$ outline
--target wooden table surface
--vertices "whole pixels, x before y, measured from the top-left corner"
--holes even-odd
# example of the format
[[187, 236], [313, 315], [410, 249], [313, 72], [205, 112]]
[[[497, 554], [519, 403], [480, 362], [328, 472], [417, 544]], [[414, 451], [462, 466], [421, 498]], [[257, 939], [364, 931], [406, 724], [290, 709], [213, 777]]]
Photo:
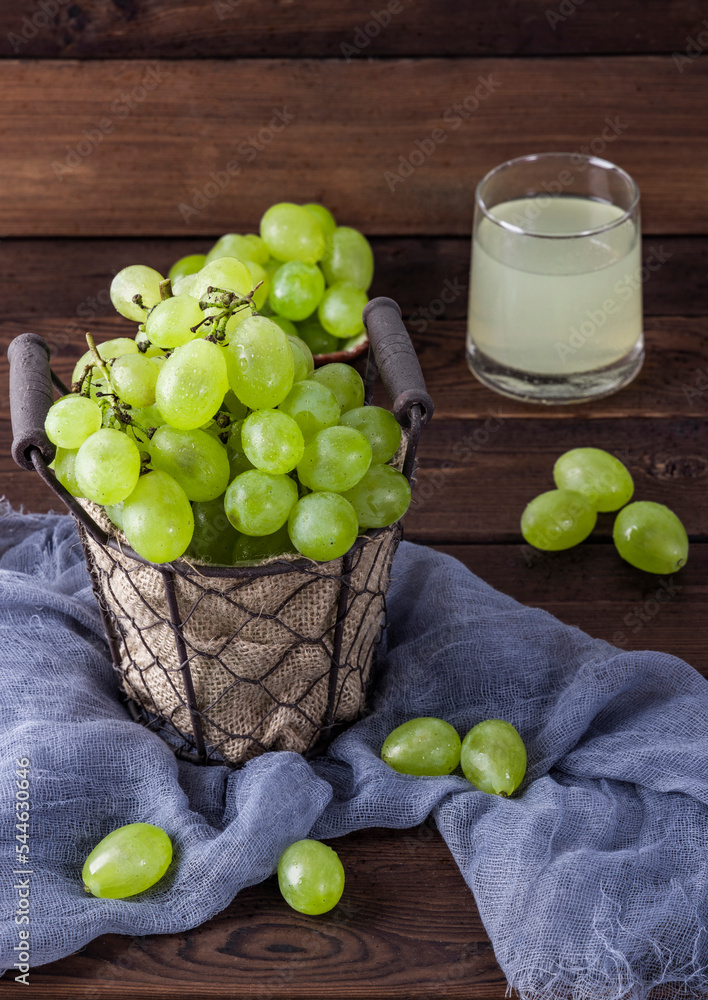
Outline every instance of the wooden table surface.
[[[372, 294], [389, 294], [401, 302], [437, 411], [422, 438], [417, 498], [404, 523], [407, 538], [450, 553], [504, 592], [627, 649], [653, 648], [676, 654], [708, 676], [705, 630], [708, 598], [708, 431], [708, 282], [708, 74], [706, 9], [699, 1], [508, 0], [495, 4], [457, 0], [406, 0], [372, 3], [276, 0], [56, 2], [45, 19], [35, 0], [7, 0], [0, 10], [0, 386], [0, 494], [31, 511], [50, 510], [52, 501], [36, 476], [18, 470], [10, 460], [5, 348], [13, 336], [30, 329], [48, 338], [59, 373], [69, 374], [88, 328], [101, 340], [126, 329], [107, 301], [111, 276], [127, 263], [144, 262], [163, 270], [184, 253], [204, 251], [224, 231], [254, 231], [265, 207], [277, 200], [320, 200], [373, 238], [377, 270]], [[315, 918], [297, 915], [282, 902], [273, 879], [243, 892], [213, 921], [180, 935], [134, 938], [105, 935], [77, 954], [34, 970], [22, 995], [63, 998], [454, 998], [502, 1000], [507, 987], [469, 891], [435, 829], [427, 825], [408, 831], [368, 830], [335, 842], [347, 872], [347, 897], [333, 913]], [[630, 170], [642, 188], [645, 255], [661, 262], [645, 284], [647, 360], [636, 382], [615, 396], [589, 405], [550, 409], [513, 403], [481, 387], [469, 373], [463, 357], [473, 191], [479, 177], [497, 162], [529, 151], [590, 149]], [[691, 554], [667, 602], [654, 599], [660, 582], [622, 563], [611, 544], [611, 518], [605, 515], [589, 543], [567, 553], [543, 555], [522, 544], [518, 518], [527, 500], [550, 486], [553, 461], [577, 444], [601, 447], [619, 454], [632, 470], [638, 498], [665, 502], [682, 518], [691, 538]], [[21, 989], [9, 979], [0, 981], [2, 995]], [[427, 142], [436, 128], [445, 138]]]

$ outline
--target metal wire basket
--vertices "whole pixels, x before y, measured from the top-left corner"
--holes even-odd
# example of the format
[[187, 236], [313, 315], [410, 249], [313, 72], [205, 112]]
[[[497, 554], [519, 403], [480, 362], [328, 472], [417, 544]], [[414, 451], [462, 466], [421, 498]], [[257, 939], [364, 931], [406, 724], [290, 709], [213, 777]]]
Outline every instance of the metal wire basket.
[[[183, 558], [162, 566], [147, 562], [127, 545], [98, 506], [71, 496], [48, 469], [56, 451], [44, 433], [44, 422], [56, 388], [61, 394], [69, 391], [50, 369], [48, 346], [39, 336], [29, 333], [16, 338], [9, 347], [13, 456], [20, 467], [37, 472], [75, 518], [115, 668], [120, 676], [127, 705], [134, 719], [159, 733], [179, 757], [203, 764], [240, 764], [266, 750], [293, 750], [307, 755], [318, 751], [337, 730], [360, 715], [370, 681], [375, 647], [382, 631], [391, 564], [401, 535], [399, 525], [366, 532], [342, 558], [320, 564], [299, 556], [282, 556], [254, 566], [224, 567], [192, 564]], [[433, 406], [397, 303], [380, 297], [368, 303], [364, 316], [371, 344], [366, 378], [368, 398], [377, 371], [392, 400], [394, 414], [405, 431], [398, 466], [411, 482], [420, 428], [432, 417]]]

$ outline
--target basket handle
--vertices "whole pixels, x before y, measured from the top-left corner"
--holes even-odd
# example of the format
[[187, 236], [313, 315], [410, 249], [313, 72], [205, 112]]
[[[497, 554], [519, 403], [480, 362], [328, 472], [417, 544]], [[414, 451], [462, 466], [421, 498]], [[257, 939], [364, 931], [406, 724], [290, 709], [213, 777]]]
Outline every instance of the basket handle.
[[406, 426], [411, 426], [411, 410], [417, 404], [420, 408], [420, 419], [423, 426], [433, 417], [434, 404], [426, 388], [425, 382], [417, 356], [403, 321], [400, 307], [392, 298], [378, 297], [371, 300], [364, 309], [363, 316], [370, 340], [373, 353], [382, 381], [393, 403], [393, 411], [398, 421]]
[[38, 449], [47, 465], [55, 458], [56, 449], [44, 433], [44, 425], [47, 413], [53, 402], [53, 386], [49, 363], [50, 351], [44, 339], [34, 333], [24, 333], [13, 339], [7, 350], [10, 367], [9, 386], [12, 430], [13, 434], [12, 455], [16, 463], [25, 470], [34, 471], [35, 467], [32, 460], [32, 449]]

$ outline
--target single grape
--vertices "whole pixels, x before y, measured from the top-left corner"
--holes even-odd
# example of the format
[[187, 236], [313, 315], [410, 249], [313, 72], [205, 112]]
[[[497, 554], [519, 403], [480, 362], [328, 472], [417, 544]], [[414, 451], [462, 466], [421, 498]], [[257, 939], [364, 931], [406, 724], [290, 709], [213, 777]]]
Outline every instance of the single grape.
[[310, 378], [328, 386], [334, 392], [343, 414], [350, 410], [364, 405], [365, 393], [364, 385], [360, 375], [354, 368], [344, 363], [330, 363], [314, 371]]
[[406, 477], [389, 465], [373, 464], [354, 487], [343, 493], [344, 497], [351, 503], [357, 515], [360, 528], [364, 529], [385, 527], [400, 519], [407, 511], [411, 501], [411, 489]]
[[312, 359], [312, 354], [308, 346], [298, 336], [292, 337], [287, 334], [293, 355], [294, 371], [293, 382], [298, 383], [308, 378], [314, 370], [314, 362]]
[[371, 464], [371, 447], [364, 435], [352, 428], [339, 425], [323, 429], [313, 436], [306, 444], [302, 458], [297, 467], [298, 478], [304, 485], [313, 490], [340, 493], [350, 489], [361, 479]]
[[322, 914], [333, 909], [339, 901], [343, 892], [345, 880], [344, 869], [338, 856], [333, 849], [316, 840], [302, 840], [294, 843], [282, 854], [278, 864], [278, 881], [281, 894], [290, 907], [299, 912], [310, 915]]
[[294, 367], [293, 353], [286, 335], [281, 328], [267, 318], [259, 316], [250, 316], [239, 325], [225, 351], [230, 386], [239, 400], [252, 409], [261, 409], [275, 407], [285, 398], [293, 385]]
[[223, 403], [223, 409], [227, 411], [231, 416], [232, 420], [243, 420], [248, 413], [248, 408], [239, 400], [230, 388], [225, 395]]
[[[233, 292], [241, 296], [245, 296], [252, 290], [253, 282], [250, 270], [245, 262], [228, 256], [215, 259], [209, 262], [198, 272], [191, 289], [190, 295], [199, 301], [207, 296], [214, 303], [218, 293], [207, 293], [208, 288], [212, 287], [222, 290]], [[223, 307], [216, 303], [206, 311], [210, 314], [221, 311]]]
[[177, 429], [188, 430], [200, 427], [218, 411], [228, 387], [226, 363], [222, 349], [217, 344], [201, 339], [197, 339], [177, 348], [160, 370], [156, 386], [156, 403], [165, 421]]
[[230, 476], [230, 467], [226, 447], [217, 439], [202, 429], [178, 430], [166, 424], [157, 428], [149, 444], [152, 468], [166, 472], [181, 486], [189, 500], [202, 502], [214, 500], [225, 492]]
[[[112, 304], [118, 313], [127, 318], [141, 323], [145, 318], [148, 310], [154, 306], [161, 300], [160, 283], [164, 280], [162, 275], [152, 268], [142, 265], [131, 265], [118, 272], [113, 279], [110, 288], [110, 296]], [[141, 296], [142, 305], [133, 301], [135, 295]]]
[[230, 484], [225, 494], [224, 505], [227, 516], [235, 528], [244, 534], [254, 536], [269, 535], [278, 530], [287, 520], [291, 510], [297, 501], [297, 487], [294, 481], [286, 475], [274, 475], [255, 469], [241, 473]]
[[583, 495], [590, 505], [600, 512], [615, 511], [622, 507], [631, 499], [634, 489], [632, 477], [626, 467], [616, 457], [605, 451], [594, 448], [576, 448], [565, 453], [555, 463], [553, 473], [555, 484], [560, 489], [572, 490]]
[[297, 336], [297, 328], [293, 322], [283, 316], [272, 314], [269, 318], [285, 332], [288, 337]]
[[526, 772], [527, 756], [524, 744], [518, 732], [512, 724], [502, 720], [490, 719], [479, 723], [468, 732], [462, 742], [461, 753], [461, 766], [466, 778], [479, 789], [485, 792], [505, 797], [510, 796], [520, 785]]
[[339, 423], [341, 411], [336, 397], [330, 388], [324, 384], [307, 379], [294, 384], [289, 394], [279, 405], [279, 410], [287, 414], [297, 422], [306, 442], [314, 435], [328, 427], [333, 427]]
[[311, 213], [301, 206], [285, 202], [271, 206], [262, 217], [260, 227], [260, 234], [266, 244], [271, 255], [280, 261], [300, 260], [306, 263], [314, 263], [322, 257], [325, 250], [325, 238], [318, 222]]
[[460, 763], [461, 745], [460, 737], [452, 726], [444, 720], [433, 717], [419, 717], [404, 723], [392, 731], [386, 739], [381, 750], [381, 759], [398, 773], [420, 776], [439, 776], [451, 774]]
[[[137, 343], [133, 340], [129, 338], [115, 338], [95, 346], [100, 358], [104, 360], [112, 359], [127, 354], [137, 354], [139, 349]], [[72, 374], [72, 383], [78, 381], [83, 374], [86, 367], [93, 364], [91, 351], [89, 350], [83, 354], [76, 364]]]
[[105, 506], [104, 510], [111, 523], [120, 530], [123, 531], [123, 503], [122, 501], [117, 504]]
[[83, 396], [71, 394], [61, 398], [50, 407], [45, 420], [45, 432], [50, 441], [59, 447], [69, 450], [78, 449], [88, 437], [95, 433], [102, 426], [102, 410], [95, 401]]
[[364, 329], [363, 312], [368, 300], [366, 293], [349, 282], [340, 282], [327, 288], [320, 302], [318, 309], [318, 317], [325, 330], [331, 335], [341, 339], [347, 339], [356, 336]]
[[169, 837], [163, 829], [148, 823], [133, 823], [117, 828], [102, 839], [91, 852], [84, 863], [82, 874], [85, 890], [98, 898], [120, 899], [136, 895], [155, 885], [165, 874], [172, 861], [172, 845]]
[[597, 513], [582, 495], [573, 491], [564, 489], [545, 492], [532, 500], [525, 509], [521, 518], [521, 531], [524, 538], [531, 546], [547, 551], [560, 551], [577, 545], [590, 535], [596, 523]]
[[199, 562], [210, 565], [230, 565], [232, 561], [232, 553], [236, 540], [240, 537], [227, 518], [224, 507], [224, 496], [222, 495], [212, 500], [203, 502], [194, 502], [192, 506], [194, 521], [194, 532], [186, 555]]
[[242, 435], [243, 420], [239, 420], [232, 423], [228, 431], [227, 446], [227, 453], [229, 458], [230, 468], [230, 478], [231, 480], [241, 473], [255, 467], [246, 455], [243, 448]]
[[302, 206], [305, 210], [309, 212], [319, 225], [327, 242], [336, 229], [336, 222], [331, 212], [321, 204], [315, 203], [309, 203]]
[[141, 324], [135, 336], [134, 341], [140, 354], [151, 359], [158, 357], [164, 358], [165, 355], [163, 350], [150, 342], [144, 328], [144, 324]]
[[103, 505], [115, 504], [129, 496], [136, 486], [140, 472], [140, 454], [137, 446], [127, 435], [118, 430], [110, 428], [103, 428], [91, 435], [79, 448], [75, 461], [76, 480], [81, 491], [86, 498]]
[[160, 369], [153, 359], [143, 354], [127, 354], [116, 359], [110, 368], [110, 376], [112, 388], [121, 400], [133, 407], [141, 408], [154, 405], [155, 399], [155, 391], [157, 379]]
[[163, 349], [171, 349], [184, 345], [200, 334], [193, 331], [204, 319], [205, 315], [196, 300], [189, 295], [176, 295], [157, 304], [145, 321], [145, 331], [151, 343]]
[[319, 561], [326, 561], [338, 558], [346, 553], [355, 542], [358, 532], [358, 524], [356, 514], [350, 503], [337, 493], [318, 492], [305, 495], [293, 507], [288, 520], [288, 530], [291, 541], [299, 552], [309, 558]]
[[156, 405], [141, 408], [134, 408], [131, 414], [132, 419], [141, 427], [146, 430], [150, 428], [155, 428], [165, 423], [165, 421]]
[[237, 537], [232, 553], [232, 564], [238, 565], [258, 563], [271, 558], [296, 552], [289, 538], [286, 523], [277, 531], [269, 535], [261, 536], [251, 536], [234, 532]]
[[156, 563], [170, 562], [183, 554], [189, 546], [193, 535], [194, 523], [192, 508], [181, 486], [168, 474], [159, 469], [141, 476], [134, 490], [124, 502], [123, 513], [123, 530], [132, 548], [146, 560]]
[[390, 411], [376, 406], [364, 406], [348, 410], [342, 417], [341, 424], [355, 428], [366, 436], [372, 447], [372, 463], [377, 464], [388, 462], [397, 452], [401, 441], [401, 429], [398, 422]]
[[75, 462], [78, 449], [73, 450], [69, 450], [58, 447], [56, 453], [53, 465], [54, 472], [58, 480], [65, 488], [69, 493], [76, 497], [81, 498], [83, 495], [76, 479], [75, 466]]
[[262, 265], [268, 260], [269, 254], [268, 250], [261, 238], [253, 234], [244, 235], [228, 233], [218, 239], [207, 255], [206, 262], [209, 263], [213, 260], [223, 257], [233, 257], [245, 262], [254, 262]]
[[328, 286], [341, 282], [347, 282], [366, 292], [369, 288], [373, 279], [374, 265], [373, 253], [370, 244], [360, 232], [350, 227], [337, 227], [328, 241], [327, 250], [321, 264]]
[[297, 328], [298, 336], [307, 344], [314, 356], [320, 356], [343, 350], [342, 341], [332, 336], [325, 330], [316, 314], [299, 323]]
[[270, 306], [279, 315], [294, 321], [303, 321], [315, 311], [325, 291], [325, 281], [321, 271], [315, 264], [307, 264], [297, 260], [284, 263], [278, 270], [272, 282], [269, 297]]
[[172, 284], [172, 291], [174, 295], [192, 295], [193, 289], [196, 283], [199, 272], [194, 272], [196, 273], [186, 275], [176, 278]]
[[206, 257], [202, 254], [191, 254], [181, 258], [174, 263], [168, 272], [168, 276], [172, 284], [180, 278], [186, 276], [194, 275], [203, 267], [206, 262]]
[[621, 557], [635, 567], [650, 573], [662, 575], [672, 574], [684, 566], [688, 557], [689, 540], [685, 528], [677, 516], [666, 506], [651, 501], [639, 501], [629, 504], [620, 511], [615, 521], [613, 532], [613, 540]]
[[302, 433], [296, 421], [286, 413], [272, 408], [253, 411], [244, 421], [241, 431], [243, 449], [247, 457], [255, 467], [275, 475], [284, 474], [293, 470], [303, 456], [304, 448], [304, 441]]

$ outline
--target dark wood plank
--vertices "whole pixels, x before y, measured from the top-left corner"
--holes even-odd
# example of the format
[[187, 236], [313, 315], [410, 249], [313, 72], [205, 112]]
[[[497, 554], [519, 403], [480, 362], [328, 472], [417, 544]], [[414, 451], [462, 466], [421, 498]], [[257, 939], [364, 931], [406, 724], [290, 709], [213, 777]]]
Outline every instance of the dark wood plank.
[[503, 4], [464, 3], [459, 0], [383, 0], [373, 5], [367, 0], [332, 5], [322, 0], [284, 4], [274, 0], [189, 0], [176, 6], [165, 0], [123, 0], [109, 4], [90, 0], [79, 3], [57, 0], [48, 8], [56, 13], [45, 19], [36, 0], [6, 0], [0, 11], [0, 54], [58, 58], [127, 57], [243, 57], [247, 56], [364, 58], [375, 56], [580, 54], [597, 53], [669, 53], [686, 49], [687, 36], [700, 34], [705, 11], [699, 0], [683, 0], [679, 3], [598, 0], [581, 7], [582, 0], [564, 3], [545, 0], [508, 0]]
[[208, 235], [223, 229], [250, 230], [274, 198], [325, 201], [337, 215], [371, 234], [469, 235], [475, 182], [496, 163], [531, 150], [580, 150], [587, 146], [628, 168], [642, 188], [644, 224], [648, 233], [708, 233], [708, 191], [702, 175], [708, 149], [703, 110], [708, 96], [708, 60], [698, 59], [681, 75], [670, 56], [566, 58], [562, 59], [421, 59], [345, 63], [341, 60], [132, 62], [3, 61], [0, 65], [0, 115], [7, 129], [0, 152], [0, 178], [11, 193], [3, 212], [4, 235]]

